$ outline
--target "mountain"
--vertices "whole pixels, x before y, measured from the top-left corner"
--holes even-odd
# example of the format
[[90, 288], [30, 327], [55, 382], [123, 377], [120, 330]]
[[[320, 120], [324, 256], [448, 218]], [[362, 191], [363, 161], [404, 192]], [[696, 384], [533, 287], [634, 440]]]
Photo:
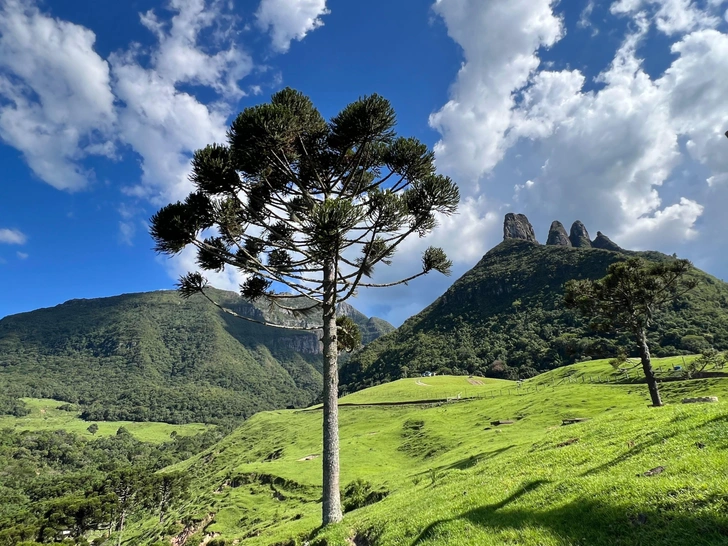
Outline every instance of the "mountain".
[[376, 339], [391, 332], [395, 329], [391, 324], [384, 320], [377, 317], [368, 317], [345, 302], [338, 304], [337, 314], [350, 317], [359, 328], [362, 334], [362, 344], [367, 345]]
[[[397, 330], [373, 342], [346, 362], [341, 371], [342, 390], [348, 392], [414, 373], [430, 370], [445, 373], [474, 373], [496, 377], [529, 377], [542, 371], [581, 360], [614, 356], [619, 348], [630, 350], [634, 345], [627, 335], [598, 336], [590, 330], [585, 320], [562, 306], [563, 284], [570, 279], [597, 279], [604, 276], [609, 264], [634, 256], [653, 261], [674, 259], [658, 252], [633, 252], [622, 249], [600, 232], [592, 242], [583, 224], [575, 221], [569, 238], [560, 222], [553, 223], [547, 246], [537, 242], [526, 216], [509, 214], [504, 221], [504, 241], [491, 250], [440, 297], [420, 313], [409, 319]], [[662, 313], [648, 338], [656, 356], [667, 356], [699, 352], [711, 346], [721, 350], [728, 348], [728, 285], [696, 268], [691, 274], [699, 280], [699, 286]]]
[[[221, 311], [199, 295], [184, 301], [175, 291], [158, 291], [95, 299], [72, 300], [58, 306], [6, 317], [0, 321], [0, 391], [19, 396], [53, 398], [81, 405], [85, 418], [92, 420], [147, 420], [171, 422], [214, 422], [230, 417], [247, 417], [261, 410], [309, 404], [321, 390], [321, 354], [319, 333], [272, 328], [242, 320]], [[298, 318], [280, 310], [261, 304], [254, 305], [231, 292], [212, 290], [213, 299], [240, 315], [295, 326], [315, 326], [315, 320]], [[394, 327], [383, 321], [371, 320], [352, 308], [362, 326], [363, 339], [370, 340]]]

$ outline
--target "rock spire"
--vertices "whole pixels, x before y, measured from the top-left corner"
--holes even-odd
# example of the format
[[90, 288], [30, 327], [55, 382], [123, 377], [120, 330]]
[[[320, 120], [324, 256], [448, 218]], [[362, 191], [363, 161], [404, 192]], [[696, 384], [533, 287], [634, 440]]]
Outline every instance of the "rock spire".
[[592, 246], [587, 229], [581, 221], [577, 220], [572, 224], [570, 232], [569, 238], [573, 247], [582, 248], [589, 248]]
[[523, 240], [538, 244], [533, 227], [526, 216], [522, 214], [507, 213], [505, 217], [504, 222], [504, 240], [513, 239]]
[[546, 245], [563, 246], [571, 247], [572, 244], [562, 223], [558, 221], [553, 221], [550, 228]]

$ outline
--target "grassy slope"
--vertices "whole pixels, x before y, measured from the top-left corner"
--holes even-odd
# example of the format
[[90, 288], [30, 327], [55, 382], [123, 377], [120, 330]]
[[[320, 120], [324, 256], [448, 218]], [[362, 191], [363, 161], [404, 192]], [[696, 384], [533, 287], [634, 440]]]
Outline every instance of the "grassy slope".
[[[18, 431], [31, 430], [63, 430], [81, 435], [89, 438], [93, 436], [87, 429], [91, 423], [79, 418], [79, 411], [71, 412], [57, 409], [65, 403], [55, 400], [47, 399], [25, 398], [23, 400], [32, 412], [25, 417], [0, 416], [0, 430], [8, 428]], [[192, 435], [204, 432], [209, 426], [202, 424], [192, 424], [176, 425], [154, 422], [100, 421], [96, 423], [99, 427], [95, 436], [107, 436], [115, 434], [121, 425], [140, 441], [156, 443], [168, 441], [172, 432], [182, 435]]]
[[[604, 360], [560, 369], [525, 383], [517, 393], [512, 382], [510, 395], [436, 406], [372, 407], [343, 407], [341, 411], [342, 485], [360, 477], [392, 492], [384, 501], [346, 514], [344, 522], [314, 536], [311, 544], [340, 545], [356, 533], [377, 537], [373, 544], [404, 545], [694, 544], [698, 535], [704, 544], [728, 544], [728, 478], [728, 410], [724, 404], [683, 405], [678, 402], [686, 393], [697, 392], [728, 397], [728, 378], [664, 384], [663, 391], [668, 407], [650, 409], [645, 386], [563, 382], [557, 387], [548, 386], [550, 374], [614, 373]], [[201, 519], [210, 512], [216, 515], [205, 531], [240, 540], [243, 545], [299, 544], [320, 522], [321, 459], [301, 460], [320, 453], [320, 411], [270, 411], [257, 415], [210, 450], [177, 466], [193, 475], [193, 497], [176, 515]], [[357, 393], [359, 401], [379, 401], [396, 396], [415, 397], [425, 388], [409, 380]], [[128, 544], [149, 543], [157, 537], [158, 527], [151, 519], [128, 534]], [[453, 387], [460, 388], [462, 378], [440, 378], [443, 394]], [[588, 417], [590, 421], [564, 427], [561, 418]], [[666, 471], [651, 478], [637, 475], [661, 465]], [[513, 418], [515, 424], [495, 427], [490, 422]], [[202, 530], [187, 543], [197, 545], [203, 538]], [[578, 441], [559, 448], [559, 444], [575, 437]], [[419, 420], [424, 425], [414, 433], [412, 425]], [[280, 449], [280, 457], [266, 462]]]
[[439, 400], [449, 398], [455, 398], [460, 394], [461, 398], [465, 398], [490, 395], [499, 389], [512, 387], [514, 382], [489, 378], [456, 376], [437, 376], [433, 377], [419, 377], [402, 379], [367, 389], [340, 398], [340, 403], [353, 404], [391, 403], [424, 400]]

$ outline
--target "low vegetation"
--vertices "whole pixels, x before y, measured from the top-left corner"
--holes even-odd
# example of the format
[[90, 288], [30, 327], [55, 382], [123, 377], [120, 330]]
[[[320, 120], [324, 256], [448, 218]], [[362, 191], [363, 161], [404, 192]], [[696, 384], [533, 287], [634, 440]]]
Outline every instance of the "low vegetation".
[[[191, 537], [186, 544], [198, 544], [212, 537], [228, 545], [237, 539], [241, 545], [342, 545], [355, 538], [358, 544], [382, 545], [449, 544], [459, 545], [690, 544], [698, 534], [705, 544], [725, 544], [728, 539], [728, 486], [724, 470], [728, 462], [728, 439], [726, 435], [728, 379], [722, 378], [665, 381], [661, 387], [666, 406], [652, 409], [646, 385], [632, 382], [639, 368], [628, 377], [603, 360], [564, 367], [523, 382], [487, 381], [472, 386], [467, 377], [409, 378], [351, 395], [361, 404], [396, 401], [395, 391], [411, 401], [428, 389], [440, 388], [456, 401], [408, 405], [341, 406], [342, 489], [364, 506], [350, 509], [342, 523], [319, 531], [321, 467], [320, 409], [259, 413], [212, 448], [167, 469], [191, 476], [190, 494], [171, 510], [167, 521], [187, 522]], [[151, 514], [136, 520], [129, 529], [126, 544], [150, 544], [171, 538]], [[679, 358], [653, 361], [666, 378], [683, 359]], [[717, 395], [718, 404], [680, 404], [683, 397]], [[457, 401], [457, 393], [469, 385], [481, 398]], [[569, 419], [586, 419], [565, 426]]]

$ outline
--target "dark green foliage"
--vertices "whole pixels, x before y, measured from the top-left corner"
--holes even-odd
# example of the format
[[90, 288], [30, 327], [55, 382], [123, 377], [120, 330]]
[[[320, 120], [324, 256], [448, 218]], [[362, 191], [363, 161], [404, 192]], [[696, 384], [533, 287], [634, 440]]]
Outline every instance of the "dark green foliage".
[[[213, 422], [247, 417], [258, 411], [295, 405], [306, 406], [321, 390], [321, 360], [316, 333], [278, 330], [238, 320], [221, 312], [199, 297], [183, 300], [172, 290], [89, 300], [74, 300], [55, 307], [7, 317], [0, 321], [0, 392], [0, 413], [21, 416], [28, 412], [17, 396], [52, 398], [80, 407], [84, 419], [91, 421], [113, 420], [160, 421], [172, 423]], [[212, 293], [236, 312], [253, 317], [264, 317], [291, 322], [291, 318], [273, 308], [252, 305], [235, 294], [211, 289]], [[385, 331], [367, 328], [365, 342]]]
[[120, 530], [123, 523], [141, 509], [155, 509], [161, 520], [166, 511], [185, 494], [189, 483], [187, 476], [177, 473], [157, 473], [164, 467], [181, 461], [210, 446], [222, 437], [222, 431], [209, 431], [193, 437], [177, 437], [167, 443], [156, 445], [144, 443], [127, 434], [88, 440], [78, 435], [62, 431], [16, 432], [6, 428], [0, 434], [0, 546], [13, 546], [21, 541], [56, 542], [65, 536], [72, 544], [85, 544], [84, 534], [91, 530], [102, 529]]
[[30, 410], [22, 400], [13, 397], [6, 394], [0, 394], [0, 415], [11, 415], [17, 417], [22, 417], [29, 414]]
[[342, 502], [345, 513], [372, 504], [381, 500], [387, 496], [388, 490], [381, 488], [375, 489], [371, 483], [361, 479], [357, 479], [346, 486], [342, 493]]
[[[563, 286], [569, 279], [602, 279], [612, 263], [635, 256], [654, 262], [666, 262], [673, 259], [657, 252], [613, 252], [597, 249], [536, 245], [516, 240], [507, 240], [490, 250], [476, 266], [459, 279], [439, 298], [419, 314], [407, 320], [398, 330], [379, 339], [353, 355], [341, 370], [342, 388], [349, 392], [365, 387], [400, 378], [402, 368], [406, 366], [411, 377], [427, 370], [450, 374], [455, 367], [469, 373], [511, 379], [531, 373], [530, 368], [540, 372], [587, 358], [615, 357], [621, 348], [626, 348], [630, 357], [638, 356], [631, 335], [611, 332], [605, 335], [592, 331], [587, 320], [563, 305]], [[695, 335], [719, 350], [728, 349], [728, 285], [694, 268], [687, 276], [700, 280], [699, 286], [658, 313], [659, 320], [648, 330], [648, 339], [656, 357], [691, 353], [698, 346]]]
[[568, 281], [565, 285], [564, 303], [568, 308], [577, 310], [590, 321], [590, 326], [597, 331], [630, 333], [640, 355], [641, 362], [654, 406], [662, 405], [658, 383], [651, 365], [651, 358], [647, 330], [659, 322], [659, 313], [663, 308], [675, 303], [698, 285], [698, 279], [688, 276], [693, 264], [686, 260], [671, 259], [658, 262], [648, 262], [640, 258], [632, 258], [609, 265], [606, 276], [597, 280], [585, 279]]

